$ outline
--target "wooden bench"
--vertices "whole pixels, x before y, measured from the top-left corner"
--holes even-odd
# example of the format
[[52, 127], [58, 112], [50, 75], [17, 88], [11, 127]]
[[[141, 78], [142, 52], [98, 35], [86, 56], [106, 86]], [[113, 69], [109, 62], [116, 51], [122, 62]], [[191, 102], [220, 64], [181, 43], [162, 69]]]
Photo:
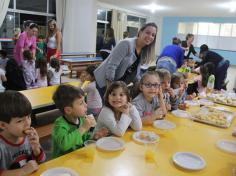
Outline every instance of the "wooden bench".
[[39, 139], [42, 140], [51, 136], [53, 127], [53, 123], [51, 123], [46, 125], [40, 126], [35, 128], [39, 136]]

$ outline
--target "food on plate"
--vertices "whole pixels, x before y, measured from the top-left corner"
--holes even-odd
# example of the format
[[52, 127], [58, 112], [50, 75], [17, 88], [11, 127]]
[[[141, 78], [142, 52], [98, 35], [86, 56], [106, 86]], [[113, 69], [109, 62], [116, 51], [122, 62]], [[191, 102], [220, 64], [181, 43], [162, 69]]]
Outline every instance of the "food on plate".
[[188, 107], [186, 103], [182, 103], [178, 105], [178, 108], [181, 110], [186, 110]]
[[151, 142], [156, 140], [155, 136], [149, 133], [141, 132], [140, 133], [139, 138], [142, 140], [144, 140], [148, 142]]
[[209, 94], [207, 97], [215, 102], [224, 104], [229, 105], [236, 106], [236, 97], [231, 95], [232, 94], [219, 93], [217, 94]]
[[209, 107], [208, 110], [208, 112], [202, 111], [201, 110], [194, 115], [194, 118], [204, 122], [209, 122], [209, 123], [221, 126], [227, 126], [228, 122], [227, 118], [224, 112], [221, 111], [211, 107]]

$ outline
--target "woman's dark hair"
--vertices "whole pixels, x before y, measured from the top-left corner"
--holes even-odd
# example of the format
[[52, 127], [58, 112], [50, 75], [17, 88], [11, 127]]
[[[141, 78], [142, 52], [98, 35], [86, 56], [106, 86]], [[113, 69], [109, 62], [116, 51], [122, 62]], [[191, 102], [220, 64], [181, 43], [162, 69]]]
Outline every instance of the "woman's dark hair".
[[[148, 45], [143, 48], [142, 49], [142, 56], [141, 54], [142, 61], [140, 62], [148, 64], [150, 63], [156, 58], [155, 53], [155, 48], [156, 38], [156, 34], [155, 37], [153, 41], [150, 45]], [[156, 24], [154, 23], [148, 23], [144, 25], [144, 27], [143, 25], [139, 31], [137, 36], [139, 37], [140, 33], [144, 31], [146, 28], [150, 26], [156, 28], [156, 32], [158, 29], [158, 28]]]
[[17, 91], [8, 90], [3, 93], [0, 93], [0, 121], [2, 121], [8, 123], [10, 122], [12, 118], [22, 118], [22, 117], [30, 115], [32, 111], [31, 103], [29, 101], [23, 94]]
[[205, 64], [200, 66], [200, 72], [202, 76], [202, 86], [205, 87], [207, 86], [208, 79], [211, 74], [214, 74], [214, 70], [215, 68], [213, 63], [207, 62], [209, 63], [205, 63]]
[[110, 86], [107, 89], [105, 93], [104, 100], [104, 105], [112, 109], [113, 111], [113, 107], [110, 105], [109, 100], [109, 96], [115, 89], [122, 88], [122, 89], [124, 93], [127, 97], [127, 101], [130, 102], [131, 100], [130, 96], [129, 91], [126, 84], [122, 81], [114, 81], [116, 82], [112, 82]]
[[27, 20], [23, 22], [23, 26], [24, 30], [25, 28], [30, 26], [31, 22], [32, 23], [34, 22], [31, 20]]
[[182, 42], [181, 41], [179, 38], [175, 37], [172, 39], [172, 44], [177, 45], [178, 45]]
[[24, 50], [23, 52], [23, 56], [25, 60], [32, 61], [34, 59], [33, 56], [32, 52], [29, 50]]
[[60, 68], [60, 64], [58, 60], [59, 59], [53, 58], [50, 60], [50, 66], [55, 69], [56, 72], [59, 72]]
[[36, 62], [36, 68], [39, 68], [41, 77], [45, 77], [47, 74], [47, 63], [46, 59], [37, 59]]
[[7, 57], [7, 51], [5, 50], [0, 50], [0, 56], [1, 54], [3, 58]]
[[30, 23], [29, 27], [30, 29], [37, 28], [38, 30], [38, 25], [35, 23]]
[[82, 98], [84, 95], [84, 94], [83, 90], [77, 87], [70, 85], [60, 85], [56, 90], [54, 94], [53, 95], [53, 100], [57, 108], [64, 114], [64, 108], [68, 106], [71, 107], [72, 107], [74, 101], [78, 98]]
[[190, 33], [189, 32], [186, 36], [186, 40], [187, 40], [192, 37], [194, 37], [194, 35]]
[[86, 68], [86, 72], [92, 77], [94, 77], [94, 70], [97, 68], [95, 67], [97, 66], [91, 65]]
[[204, 52], [209, 50], [208, 45], [204, 44], [200, 46], [200, 54]]

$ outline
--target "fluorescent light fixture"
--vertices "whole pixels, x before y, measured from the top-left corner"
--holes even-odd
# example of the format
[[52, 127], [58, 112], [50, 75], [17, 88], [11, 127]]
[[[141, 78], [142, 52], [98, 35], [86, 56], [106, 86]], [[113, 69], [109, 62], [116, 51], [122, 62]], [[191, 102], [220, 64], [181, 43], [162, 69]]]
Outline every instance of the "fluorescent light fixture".
[[166, 7], [158, 5], [154, 3], [151, 4], [142, 6], [141, 7], [142, 9], [146, 9], [152, 11], [150, 12], [155, 13], [155, 11], [166, 9]]
[[223, 3], [216, 5], [221, 8], [229, 9], [230, 12], [233, 13], [236, 11], [236, 1], [230, 1], [232, 2]]

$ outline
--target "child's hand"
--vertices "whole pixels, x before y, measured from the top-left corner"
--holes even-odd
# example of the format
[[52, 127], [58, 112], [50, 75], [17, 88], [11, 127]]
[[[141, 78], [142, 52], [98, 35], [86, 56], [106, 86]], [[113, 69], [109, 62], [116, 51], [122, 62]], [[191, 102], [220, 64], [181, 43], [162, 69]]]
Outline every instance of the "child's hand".
[[166, 104], [166, 110], [169, 111], [171, 110], [171, 105], [170, 104]]
[[169, 93], [172, 98], [175, 97], [175, 94], [172, 88], [168, 88], [167, 92]]
[[104, 137], [108, 135], [108, 129], [104, 127], [96, 131], [94, 135], [94, 139], [96, 140], [100, 138]]
[[128, 115], [129, 115], [130, 105], [129, 103], [126, 104], [118, 108], [119, 111]]
[[160, 86], [158, 93], [157, 91], [157, 95], [159, 99], [163, 99], [163, 91], [161, 87]]
[[37, 131], [32, 127], [28, 129], [23, 132], [28, 136], [31, 147], [33, 152], [35, 156], [38, 156], [40, 153], [40, 148], [39, 137]]
[[95, 127], [96, 125], [96, 121], [94, 117], [90, 116], [86, 116], [85, 119], [83, 126], [86, 130], [88, 130], [92, 127]]
[[37, 170], [38, 170], [38, 165], [36, 161], [34, 160], [30, 160], [27, 164], [22, 167], [22, 169], [24, 174], [22, 175], [28, 175]]

